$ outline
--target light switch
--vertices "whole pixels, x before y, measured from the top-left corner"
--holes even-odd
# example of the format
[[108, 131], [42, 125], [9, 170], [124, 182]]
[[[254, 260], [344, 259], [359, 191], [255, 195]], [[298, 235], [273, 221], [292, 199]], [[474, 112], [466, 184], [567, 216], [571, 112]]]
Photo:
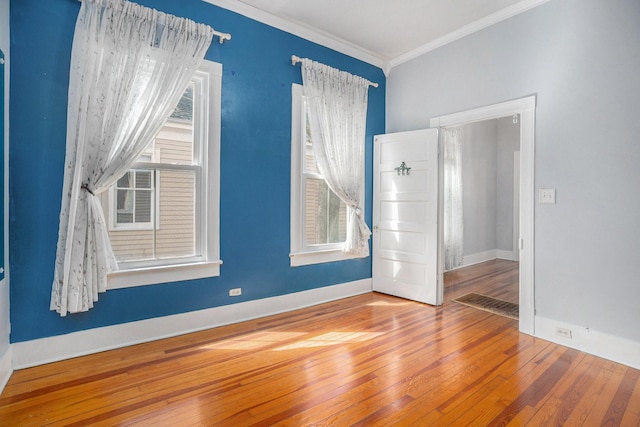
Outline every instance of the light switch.
[[554, 189], [539, 189], [539, 203], [544, 204], [555, 204], [556, 194], [556, 190]]

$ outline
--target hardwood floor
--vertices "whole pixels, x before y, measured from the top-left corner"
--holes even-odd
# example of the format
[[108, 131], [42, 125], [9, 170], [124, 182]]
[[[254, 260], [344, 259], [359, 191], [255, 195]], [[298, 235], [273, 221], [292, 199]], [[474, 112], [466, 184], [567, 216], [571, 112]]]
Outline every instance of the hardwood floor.
[[0, 398], [0, 426], [88, 426], [142, 425], [165, 426], [218, 425], [229, 426], [260, 425], [448, 426], [453, 425], [581, 425], [640, 426], [640, 371], [519, 333], [516, 321], [450, 302], [458, 294], [474, 291], [517, 302], [517, 262], [493, 261], [447, 274], [444, 306], [437, 308], [376, 293], [367, 294], [270, 317], [46, 365], [15, 372]]

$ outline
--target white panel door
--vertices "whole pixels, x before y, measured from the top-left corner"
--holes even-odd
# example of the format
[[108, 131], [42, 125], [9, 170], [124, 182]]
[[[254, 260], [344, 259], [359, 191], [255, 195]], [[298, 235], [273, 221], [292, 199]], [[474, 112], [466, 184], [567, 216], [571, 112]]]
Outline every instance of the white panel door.
[[[438, 132], [435, 128], [425, 130], [379, 135], [374, 139], [373, 252], [373, 290], [379, 292], [434, 305], [442, 304], [443, 295], [442, 280], [442, 269], [440, 265], [438, 223], [439, 203]], [[402, 169], [403, 162], [407, 169]]]

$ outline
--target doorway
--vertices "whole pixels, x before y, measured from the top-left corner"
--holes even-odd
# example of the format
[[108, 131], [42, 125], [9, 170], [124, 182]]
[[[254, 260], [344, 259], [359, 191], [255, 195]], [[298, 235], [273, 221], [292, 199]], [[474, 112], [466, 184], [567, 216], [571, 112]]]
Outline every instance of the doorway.
[[[533, 275], [534, 255], [533, 248], [534, 224], [533, 220], [534, 198], [534, 147], [535, 95], [516, 100], [434, 118], [430, 123], [431, 128], [444, 128], [464, 125], [511, 116], [517, 116], [519, 123], [520, 139], [519, 170], [519, 181], [518, 186], [520, 197], [518, 205], [519, 235], [515, 241], [520, 262], [518, 277], [518, 296], [520, 308], [519, 331], [534, 335], [534, 290]], [[442, 254], [442, 233], [440, 233], [440, 250]], [[442, 218], [443, 212], [441, 209], [439, 224], [443, 223]]]
[[443, 240], [445, 258], [444, 273], [444, 300], [449, 301], [471, 292], [515, 304], [519, 303], [518, 263], [519, 211], [519, 157], [520, 131], [519, 117], [515, 115], [440, 129], [443, 148], [444, 187]]

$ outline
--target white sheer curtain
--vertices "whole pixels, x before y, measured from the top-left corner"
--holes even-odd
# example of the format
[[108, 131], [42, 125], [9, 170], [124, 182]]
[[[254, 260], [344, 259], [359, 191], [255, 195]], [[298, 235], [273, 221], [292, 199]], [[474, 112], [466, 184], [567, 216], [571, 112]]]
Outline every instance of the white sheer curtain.
[[211, 42], [213, 31], [210, 27], [121, 0], [83, 0], [76, 24], [72, 50], [68, 99], [66, 154], [58, 242], [50, 308], [62, 315], [89, 310], [98, 298], [98, 292], [106, 291], [106, 274], [118, 268], [112, 251], [100, 202], [95, 195], [105, 190], [125, 172], [152, 139], [174, 109], [203, 58]]
[[371, 233], [364, 219], [364, 214], [361, 208], [363, 194], [367, 103], [369, 82], [365, 79], [308, 59], [302, 59], [302, 69], [303, 89], [307, 102], [313, 149], [318, 168], [330, 188], [347, 206], [347, 232], [343, 252], [362, 257], [369, 256], [368, 240]]
[[462, 129], [453, 127], [455, 128], [444, 128], [443, 133], [444, 157], [444, 232], [445, 270], [450, 270], [461, 266], [463, 261], [463, 204], [462, 159]]

